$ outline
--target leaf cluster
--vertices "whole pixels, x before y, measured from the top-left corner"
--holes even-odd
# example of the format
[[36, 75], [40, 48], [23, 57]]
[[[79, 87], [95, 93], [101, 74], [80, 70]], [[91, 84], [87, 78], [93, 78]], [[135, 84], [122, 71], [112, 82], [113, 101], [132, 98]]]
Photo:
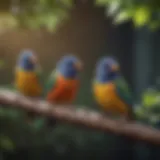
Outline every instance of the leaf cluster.
[[135, 27], [139, 28], [144, 26], [148, 26], [149, 28], [154, 30], [159, 28], [160, 24], [160, 1], [158, 0], [96, 0], [96, 4], [100, 6], [105, 6], [106, 8], [106, 16], [109, 16], [113, 18], [113, 23], [116, 24], [120, 24], [131, 20], [135, 26]]

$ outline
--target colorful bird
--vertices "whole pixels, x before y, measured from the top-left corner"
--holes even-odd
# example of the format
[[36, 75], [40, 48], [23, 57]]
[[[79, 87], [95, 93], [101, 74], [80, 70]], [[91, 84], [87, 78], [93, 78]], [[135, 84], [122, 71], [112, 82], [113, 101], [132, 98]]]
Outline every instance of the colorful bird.
[[[24, 95], [30, 97], [37, 98], [41, 96], [42, 94], [42, 86], [40, 82], [40, 78], [38, 65], [38, 61], [36, 56], [32, 51], [28, 50], [25, 50], [20, 53], [18, 61], [16, 65], [15, 76], [15, 86], [18, 91]], [[31, 113], [28, 113], [29, 118], [30, 117], [34, 117], [35, 116]]]
[[129, 120], [133, 119], [133, 107], [132, 109], [133, 103], [133, 98], [127, 84], [122, 76], [120, 72], [120, 67], [117, 61], [115, 60], [111, 57], [105, 57], [101, 59], [100, 59], [96, 67], [96, 71], [94, 80], [93, 85], [93, 89], [95, 98], [98, 103], [103, 109], [104, 111], [113, 115], [123, 115]]
[[47, 87], [47, 96], [46, 98], [48, 102], [56, 104], [69, 104], [73, 102], [76, 97], [77, 92], [79, 87], [79, 74], [82, 68], [82, 64], [80, 60], [77, 57], [73, 56], [63, 56], [60, 61], [57, 63], [56, 68], [52, 73], [50, 77], [49, 76], [49, 81]]

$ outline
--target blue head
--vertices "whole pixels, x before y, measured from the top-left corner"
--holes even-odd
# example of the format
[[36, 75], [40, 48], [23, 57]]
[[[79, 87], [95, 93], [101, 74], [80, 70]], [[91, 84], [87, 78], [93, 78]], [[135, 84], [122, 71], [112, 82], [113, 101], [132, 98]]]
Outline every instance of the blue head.
[[37, 59], [35, 55], [34, 55], [32, 51], [28, 50], [25, 50], [21, 52], [19, 57], [18, 66], [24, 70], [26, 71], [30, 71], [34, 70], [37, 64]]
[[101, 59], [100, 59], [98, 63], [97, 62], [96, 71], [96, 80], [102, 83], [105, 83], [106, 82], [115, 80], [119, 75], [120, 73], [119, 69], [119, 65], [118, 62], [111, 57], [105, 57]]
[[73, 56], [65, 56], [57, 63], [57, 67], [56, 68], [59, 73], [66, 78], [72, 79], [77, 77], [78, 75], [78, 74], [82, 68], [82, 65], [80, 61], [77, 57]]

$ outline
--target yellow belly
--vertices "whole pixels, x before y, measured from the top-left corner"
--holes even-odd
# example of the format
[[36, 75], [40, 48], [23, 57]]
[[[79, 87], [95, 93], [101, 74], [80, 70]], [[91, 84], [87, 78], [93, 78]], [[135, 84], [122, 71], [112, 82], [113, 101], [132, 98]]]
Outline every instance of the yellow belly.
[[115, 87], [116, 86], [112, 83], [108, 84], [94, 84], [93, 87], [94, 94], [95, 98], [99, 105], [101, 105], [105, 111], [114, 113], [118, 114], [116, 113], [127, 114], [128, 112], [128, 106], [124, 103], [121, 100], [117, 95], [116, 92]]
[[27, 96], [40, 96], [42, 93], [42, 89], [37, 77], [35, 73], [31, 72], [19, 71], [17, 71], [15, 77], [15, 85], [18, 90], [23, 94]]

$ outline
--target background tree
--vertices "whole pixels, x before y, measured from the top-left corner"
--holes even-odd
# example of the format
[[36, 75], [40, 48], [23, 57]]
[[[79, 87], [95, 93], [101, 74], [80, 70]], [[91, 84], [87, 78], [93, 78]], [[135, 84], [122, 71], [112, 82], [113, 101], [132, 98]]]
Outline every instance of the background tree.
[[128, 20], [132, 20], [136, 28], [137, 27], [141, 27], [145, 25], [152, 29], [156, 29], [158, 28], [160, 23], [159, 22], [160, 18], [159, 13], [160, 15], [160, 2], [157, 0], [143, 0], [145, 1], [131, 0], [128, 1], [124, 0], [96, 0], [96, 4], [102, 6], [106, 6], [106, 16], [111, 16], [113, 19], [113, 23], [116, 24], [122, 23], [128, 21]]
[[[75, 5], [76, 1], [72, 0], [35, 0], [37, 1], [30, 0], [24, 1], [26, 0], [10, 0], [6, 1], [4, 0], [0, 2], [3, 4], [0, 8], [2, 12], [0, 18], [0, 26], [4, 26], [4, 21], [8, 27], [25, 27], [33, 29], [44, 27], [50, 31], [54, 31], [58, 25], [68, 18], [69, 18], [69, 14], [71, 10]], [[112, 17], [113, 21], [113, 24], [118, 24], [123, 23], [127, 21], [132, 20], [136, 28], [137, 27], [141, 27], [147, 25], [151, 29], [156, 29], [159, 27], [160, 23], [159, 24], [160, 17], [159, 13], [160, 9], [160, 4], [159, 0], [145, 0], [141, 1], [137, 0], [95, 0], [94, 4], [98, 6], [102, 6], [106, 8], [106, 16]], [[82, 0], [78, 2], [85, 4], [88, 0]]]

